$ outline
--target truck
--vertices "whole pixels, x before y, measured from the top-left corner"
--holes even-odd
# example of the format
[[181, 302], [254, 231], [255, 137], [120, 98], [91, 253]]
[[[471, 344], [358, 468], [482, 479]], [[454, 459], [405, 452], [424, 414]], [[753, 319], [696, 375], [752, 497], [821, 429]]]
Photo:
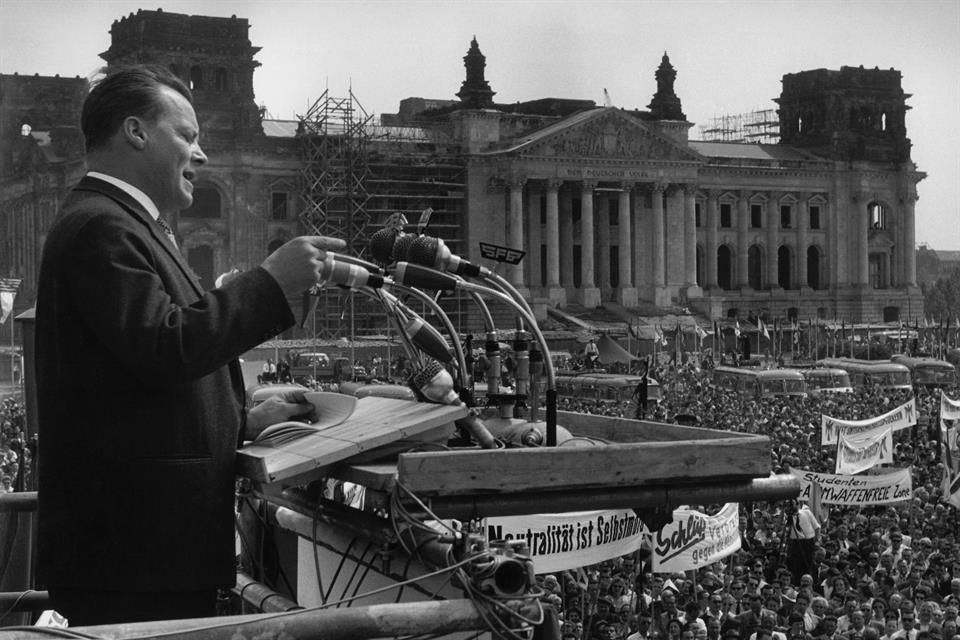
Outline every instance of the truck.
[[300, 352], [293, 354], [290, 364], [290, 375], [293, 382], [309, 386], [309, 382], [337, 382], [351, 379], [353, 375], [349, 358], [342, 356], [332, 356], [322, 352]]

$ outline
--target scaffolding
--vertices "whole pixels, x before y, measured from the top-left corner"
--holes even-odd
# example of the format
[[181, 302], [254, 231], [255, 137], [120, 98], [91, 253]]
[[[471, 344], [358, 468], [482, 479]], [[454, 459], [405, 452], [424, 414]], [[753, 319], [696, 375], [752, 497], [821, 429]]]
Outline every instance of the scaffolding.
[[[344, 239], [346, 243], [346, 254], [362, 255], [366, 246], [364, 239], [370, 219], [367, 207], [369, 196], [366, 185], [369, 170], [366, 163], [369, 140], [365, 128], [371, 118], [350, 90], [348, 98], [331, 97], [326, 90], [299, 120], [298, 135], [301, 145], [302, 160], [300, 173], [302, 206], [299, 217], [306, 233]], [[353, 297], [337, 289], [321, 289], [317, 294], [320, 298], [315, 306], [305, 299], [305, 309], [313, 309], [305, 329], [317, 339], [339, 338], [353, 335], [354, 318], [357, 310]]]
[[[351, 91], [348, 99], [332, 98], [326, 91], [300, 119], [298, 131], [302, 153], [300, 197], [302, 201], [300, 219], [306, 233], [343, 238], [347, 245], [345, 253], [373, 261], [369, 253], [369, 237], [394, 213], [403, 213], [412, 226], [417, 224], [425, 210], [431, 211], [428, 233], [441, 237], [455, 253], [463, 250], [466, 207], [466, 157], [459, 144], [449, 138], [441, 122], [406, 123], [403, 127], [374, 124]], [[352, 338], [382, 334], [387, 323], [384, 311], [368, 298], [334, 288], [321, 290], [318, 304], [304, 303], [314, 309], [305, 330], [315, 339]], [[458, 295], [440, 302], [459, 329], [462, 309]]]
[[772, 109], [758, 110], [743, 114], [715, 116], [711, 120], [709, 125], [700, 127], [700, 134], [701, 140], [708, 141], [765, 144], [776, 144], [779, 140], [779, 118], [776, 110]]

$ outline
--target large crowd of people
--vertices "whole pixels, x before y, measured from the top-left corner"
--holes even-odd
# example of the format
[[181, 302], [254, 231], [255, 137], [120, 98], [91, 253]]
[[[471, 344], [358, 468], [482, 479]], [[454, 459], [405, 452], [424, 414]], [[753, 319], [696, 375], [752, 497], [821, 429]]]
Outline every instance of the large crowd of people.
[[[791, 557], [795, 502], [741, 504], [741, 550], [721, 561], [683, 574], [652, 574], [649, 554], [643, 550], [587, 567], [537, 577], [545, 600], [556, 613], [564, 640], [960, 640], [957, 627], [960, 602], [960, 510], [942, 501], [938, 417], [941, 389], [915, 389], [919, 424], [895, 435], [894, 466], [912, 469], [913, 499], [881, 506], [855, 507], [829, 506], [812, 539], [812, 563], [801, 571]], [[833, 449], [820, 446], [820, 415], [855, 421], [878, 416], [908, 400], [912, 392], [873, 389], [803, 398], [765, 398], [733, 393], [714, 384], [709, 364], [669, 361], [650, 367], [650, 376], [659, 382], [662, 400], [649, 406], [647, 418], [670, 424], [685, 416], [696, 416], [704, 427], [769, 436], [771, 468], [776, 474], [796, 469], [833, 473]], [[0, 452], [0, 468], [5, 480], [15, 477], [20, 461], [9, 443], [22, 438], [22, 415], [11, 400], [4, 403], [4, 446]], [[633, 417], [635, 401], [599, 404], [565, 398], [560, 409]], [[945, 389], [952, 398], [960, 398], [960, 387]], [[708, 512], [721, 505], [691, 505]]]
[[[939, 426], [940, 389], [916, 389], [918, 425], [895, 434], [894, 467], [912, 469], [913, 499], [879, 506], [856, 507], [828, 506], [826, 517], [810, 532], [811, 558], [806, 568], [793, 557], [797, 507], [795, 501], [741, 505], [741, 550], [721, 561], [683, 574], [655, 574], [650, 571], [649, 554], [641, 551], [590, 567], [540, 577], [545, 599], [557, 611], [564, 640], [943, 640], [959, 640], [957, 615], [960, 604], [960, 510], [942, 501]], [[833, 449], [820, 446], [821, 414], [853, 421], [879, 416], [908, 400], [911, 392], [861, 388], [851, 393], [802, 398], [762, 398], [732, 392], [714, 385], [709, 365], [669, 362], [651, 368], [651, 374], [661, 385], [663, 401], [649, 408], [648, 418], [668, 423], [693, 415], [706, 427], [769, 436], [772, 471], [778, 474], [797, 469], [834, 473]], [[566, 409], [628, 416], [632, 409], [628, 401], [612, 407], [571, 400]], [[949, 397], [960, 398], [960, 388], [945, 389]], [[721, 505], [693, 505], [707, 512]]]

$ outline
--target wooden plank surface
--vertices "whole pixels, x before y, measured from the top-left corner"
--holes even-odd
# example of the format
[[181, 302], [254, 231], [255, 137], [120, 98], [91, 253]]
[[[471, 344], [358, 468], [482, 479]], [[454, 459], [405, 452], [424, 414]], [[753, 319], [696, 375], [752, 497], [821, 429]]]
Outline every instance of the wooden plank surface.
[[762, 477], [770, 474], [770, 457], [769, 440], [764, 437], [717, 438], [709, 440], [615, 444], [581, 447], [524, 448], [493, 450], [406, 453], [399, 456], [398, 480], [418, 494], [460, 494], [491, 491], [512, 492], [598, 486], [631, 486], [722, 477]]
[[400, 440], [416, 440], [420, 436], [465, 416], [467, 411], [462, 407], [441, 405], [378, 397], [359, 398], [355, 412], [344, 422], [280, 446], [252, 443], [238, 450], [238, 473], [260, 483], [268, 483], [303, 475], [372, 451]]
[[717, 438], [747, 438], [764, 437], [756, 435], [712, 429], [707, 426], [690, 426], [670, 424], [658, 422], [572, 412], [558, 411], [558, 422], [577, 436], [599, 438], [615, 442], [652, 442], [656, 441], [709, 440]]

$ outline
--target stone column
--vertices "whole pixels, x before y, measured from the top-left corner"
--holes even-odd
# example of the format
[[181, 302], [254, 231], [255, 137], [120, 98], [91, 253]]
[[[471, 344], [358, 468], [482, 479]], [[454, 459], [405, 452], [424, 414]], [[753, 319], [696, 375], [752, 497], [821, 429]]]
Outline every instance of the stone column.
[[740, 191], [738, 196], [737, 209], [737, 245], [736, 268], [736, 286], [742, 290], [749, 288], [749, 259], [748, 232], [750, 217], [750, 204], [747, 191]]
[[769, 193], [766, 205], [766, 243], [767, 247], [766, 274], [766, 280], [767, 288], [772, 290], [780, 288], [778, 281], [778, 245], [779, 205], [778, 198], [779, 194], [775, 193]]
[[595, 284], [602, 289], [609, 289], [612, 284], [612, 275], [610, 267], [611, 261], [610, 257], [611, 251], [611, 233], [610, 200], [607, 191], [601, 191], [599, 196], [595, 198], [595, 209], [594, 213], [595, 223]]
[[633, 274], [632, 264], [633, 254], [632, 234], [633, 224], [633, 217], [631, 213], [631, 191], [634, 185], [626, 182], [621, 184], [622, 190], [619, 194], [618, 203], [619, 258], [618, 269], [619, 279], [618, 300], [621, 305], [628, 308], [637, 306], [638, 297], [636, 288], [632, 278]]
[[685, 288], [687, 299], [702, 297], [702, 290], [697, 281], [696, 257], [697, 253], [696, 202], [696, 186], [692, 184], [687, 184], [683, 186], [684, 202], [684, 218]]
[[866, 287], [869, 283], [868, 240], [869, 224], [868, 213], [865, 206], [867, 199], [866, 194], [858, 193], [853, 196], [854, 214], [851, 218], [854, 228], [851, 230], [856, 240], [856, 274], [854, 285], [860, 287]]
[[552, 304], [556, 303], [564, 304], [566, 299], [560, 286], [560, 233], [559, 210], [559, 190], [562, 182], [558, 180], [549, 180], [546, 185], [546, 219], [545, 232], [547, 249], [546, 276], [547, 296]]
[[574, 251], [573, 208], [573, 200], [568, 189], [558, 194], [563, 196], [558, 201], [560, 224], [560, 254], [566, 258], [560, 262], [560, 284], [565, 289], [572, 289], [574, 285], [574, 266], [572, 258]]
[[524, 275], [524, 262], [530, 259], [530, 252], [525, 243], [523, 224], [524, 220], [523, 209], [523, 189], [526, 178], [516, 178], [509, 182], [510, 203], [509, 218], [509, 246], [515, 249], [527, 252], [526, 258], [516, 265], [510, 265], [508, 273], [508, 279], [514, 286], [519, 288], [525, 286]]
[[903, 219], [904, 231], [904, 246], [898, 249], [902, 254], [904, 267], [903, 280], [904, 285], [908, 287], [917, 287], [916, 270], [916, 250], [915, 205], [918, 198], [914, 192], [906, 196], [903, 201], [904, 211]]
[[704, 289], [710, 290], [718, 288], [717, 258], [718, 250], [718, 239], [717, 232], [719, 212], [718, 191], [712, 190], [707, 192], [705, 224], [706, 228], [706, 244], [704, 253], [705, 267], [705, 278]]
[[542, 237], [541, 210], [541, 197], [543, 193], [538, 184], [536, 189], [532, 187], [527, 190], [526, 205], [526, 225], [528, 253], [524, 260], [528, 264], [527, 273], [527, 285], [538, 289], [543, 286], [543, 280], [541, 256], [543, 242]]
[[657, 181], [652, 188], [652, 227], [651, 231], [653, 252], [652, 260], [653, 266], [653, 280], [655, 304], [659, 306], [666, 306], [671, 303], [669, 293], [666, 288], [665, 249], [664, 194], [669, 184], [664, 181]]
[[803, 193], [799, 195], [799, 201], [797, 206], [796, 237], [798, 274], [796, 279], [798, 287], [802, 290], [809, 289], [809, 284], [807, 279], [808, 263], [807, 251], [809, 220], [809, 211], [808, 200], [811, 194]]
[[600, 291], [596, 288], [595, 273], [595, 252], [593, 190], [596, 185], [596, 182], [586, 181], [581, 184], [581, 298], [583, 306], [590, 308], [598, 306], [600, 302]]

